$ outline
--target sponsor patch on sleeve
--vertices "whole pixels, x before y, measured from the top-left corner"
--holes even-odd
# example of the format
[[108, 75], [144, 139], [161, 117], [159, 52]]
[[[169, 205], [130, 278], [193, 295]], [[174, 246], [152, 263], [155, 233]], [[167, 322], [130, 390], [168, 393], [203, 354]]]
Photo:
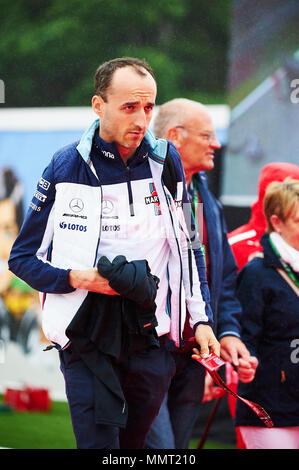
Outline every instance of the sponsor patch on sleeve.
[[45, 179], [41, 177], [38, 184], [39, 186], [40, 187], [47, 191], [49, 188], [51, 183]]

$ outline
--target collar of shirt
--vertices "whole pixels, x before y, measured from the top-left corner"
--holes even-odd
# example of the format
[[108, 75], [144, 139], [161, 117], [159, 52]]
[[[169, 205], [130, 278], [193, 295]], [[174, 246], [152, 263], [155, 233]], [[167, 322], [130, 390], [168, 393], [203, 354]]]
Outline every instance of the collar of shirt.
[[[123, 166], [123, 161], [116, 146], [115, 142], [107, 142], [102, 139], [96, 131], [94, 138], [93, 143], [99, 157], [103, 157], [108, 160], [114, 165], [119, 166], [121, 163]], [[126, 166], [133, 168], [144, 162], [144, 160], [148, 158], [149, 146], [144, 138], [141, 143], [137, 149], [132, 157], [127, 160]]]

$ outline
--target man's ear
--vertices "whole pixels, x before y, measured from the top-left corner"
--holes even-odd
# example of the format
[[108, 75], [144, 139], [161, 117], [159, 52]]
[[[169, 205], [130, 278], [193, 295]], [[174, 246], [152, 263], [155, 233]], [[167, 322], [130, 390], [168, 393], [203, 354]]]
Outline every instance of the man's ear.
[[92, 107], [94, 112], [100, 117], [101, 117], [102, 113], [102, 109], [105, 102], [104, 101], [100, 95], [94, 95], [92, 98]]
[[179, 151], [183, 143], [183, 135], [179, 128], [175, 127], [173, 127], [169, 129], [167, 133], [167, 139], [171, 141], [174, 144], [178, 151]]

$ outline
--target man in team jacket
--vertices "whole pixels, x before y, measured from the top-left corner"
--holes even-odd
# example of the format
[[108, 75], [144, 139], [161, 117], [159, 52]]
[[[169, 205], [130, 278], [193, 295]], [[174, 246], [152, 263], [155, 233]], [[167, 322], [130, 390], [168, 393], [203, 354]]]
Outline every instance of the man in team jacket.
[[[156, 99], [157, 86], [152, 70], [145, 62], [133, 58], [118, 58], [100, 65], [95, 75], [95, 94], [92, 99], [92, 107], [98, 118], [83, 135], [80, 142], [73, 143], [57, 151], [40, 179], [23, 226], [12, 249], [9, 262], [9, 269], [42, 294], [42, 322], [45, 335], [59, 351], [73, 426], [78, 448], [142, 448], [148, 431], [158, 411], [175, 369], [173, 359], [164, 345], [168, 336], [180, 347], [187, 306], [190, 315], [189, 323], [203, 356], [212, 351], [219, 355], [220, 349], [212, 329], [213, 319], [207, 296], [198, 274], [202, 267], [202, 254], [199, 248], [189, 252], [182, 207], [188, 200], [181, 160], [175, 147], [168, 141], [156, 139], [148, 129]], [[69, 341], [68, 328], [78, 312], [85, 316], [89, 309], [84, 308], [91, 298], [90, 292], [109, 297], [120, 295], [120, 302], [116, 301], [119, 322], [123, 322], [123, 315], [127, 301], [125, 293], [130, 291], [130, 286], [117, 292], [97, 269], [99, 261], [106, 257], [112, 265], [121, 255], [128, 263], [142, 260], [159, 284], [155, 298], [157, 327], [150, 321], [146, 328], [156, 327], [160, 347], [150, 347], [119, 357], [101, 355], [107, 371], [114, 370], [121, 385], [120, 395], [113, 397], [114, 390], [112, 376], [102, 377], [101, 389], [116, 405], [105, 408], [105, 416], [98, 410], [106, 401], [97, 395], [99, 388], [94, 385], [95, 373], [99, 366], [91, 360], [99, 346], [96, 340], [90, 343], [93, 333], [88, 326], [81, 333], [88, 335], [83, 342], [78, 337], [78, 322], [71, 330], [77, 341]], [[113, 329], [109, 327], [111, 306], [100, 313], [107, 316], [97, 328], [106, 352], [115, 339]], [[176, 205], [162, 178], [165, 160], [171, 157], [176, 175]], [[85, 345], [83, 350], [77, 344]]]

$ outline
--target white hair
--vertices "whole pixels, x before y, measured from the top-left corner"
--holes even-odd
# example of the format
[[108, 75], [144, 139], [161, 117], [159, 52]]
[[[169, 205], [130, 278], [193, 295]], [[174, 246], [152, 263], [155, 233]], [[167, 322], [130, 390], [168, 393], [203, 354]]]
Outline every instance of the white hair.
[[161, 138], [166, 138], [168, 130], [173, 127], [180, 126], [184, 125], [187, 117], [188, 117], [193, 113], [195, 108], [197, 112], [200, 111], [208, 114], [207, 108], [199, 102], [184, 98], [176, 98], [165, 103], [159, 107], [158, 111], [153, 123], [153, 130], [156, 137]]

